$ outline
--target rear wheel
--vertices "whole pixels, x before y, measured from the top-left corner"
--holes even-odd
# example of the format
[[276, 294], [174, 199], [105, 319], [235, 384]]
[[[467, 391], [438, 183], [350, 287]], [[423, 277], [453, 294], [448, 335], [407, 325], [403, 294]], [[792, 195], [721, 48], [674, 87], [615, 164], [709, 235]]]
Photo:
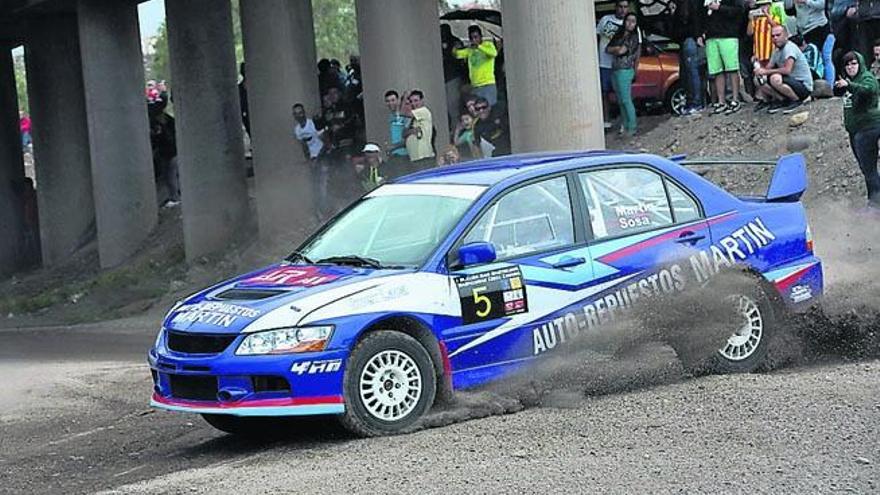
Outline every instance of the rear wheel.
[[344, 377], [344, 395], [346, 408], [341, 420], [343, 427], [360, 436], [373, 436], [388, 435], [403, 432], [425, 414], [433, 403], [436, 392], [437, 376], [429, 353], [416, 339], [403, 333], [394, 331], [378, 331], [369, 333], [356, 345], [349, 358]]
[[[723, 295], [721, 311], [716, 311], [708, 318], [716, 320], [720, 318], [721, 330], [709, 330], [712, 341], [707, 344], [702, 340], [707, 335], [696, 335], [697, 330], [693, 328], [690, 335], [682, 335], [670, 343], [675, 350], [684, 367], [695, 374], [718, 373], [747, 373], [756, 371], [765, 367], [769, 349], [777, 331], [777, 319], [771, 301], [755, 279], [745, 274], [726, 277], [714, 287]], [[726, 340], [722, 340], [724, 335], [728, 335]]]

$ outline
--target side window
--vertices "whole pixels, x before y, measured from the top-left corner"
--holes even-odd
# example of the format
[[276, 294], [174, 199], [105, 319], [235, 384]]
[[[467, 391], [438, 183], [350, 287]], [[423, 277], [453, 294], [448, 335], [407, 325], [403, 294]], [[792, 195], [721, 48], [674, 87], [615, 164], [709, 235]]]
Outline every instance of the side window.
[[521, 187], [508, 193], [487, 210], [463, 240], [463, 244], [480, 241], [491, 242], [495, 247], [498, 259], [503, 259], [574, 244], [573, 216], [568, 186], [565, 177], [559, 177]]
[[588, 203], [589, 215], [595, 239], [632, 234], [673, 224], [673, 220], [663, 183], [663, 178], [658, 174], [642, 168], [617, 168], [579, 174], [579, 181]]
[[681, 188], [674, 183], [667, 180], [666, 182], [672, 209], [676, 223], [682, 223], [692, 221], [701, 218], [699, 207], [693, 198], [685, 193]]

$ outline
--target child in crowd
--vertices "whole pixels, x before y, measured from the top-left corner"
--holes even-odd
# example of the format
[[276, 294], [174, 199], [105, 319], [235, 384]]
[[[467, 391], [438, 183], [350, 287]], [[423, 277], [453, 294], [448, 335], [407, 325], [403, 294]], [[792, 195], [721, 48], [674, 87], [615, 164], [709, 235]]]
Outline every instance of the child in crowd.
[[813, 80], [820, 80], [824, 79], [824, 65], [822, 55], [817, 46], [806, 41], [804, 37], [798, 34], [791, 37], [790, 40], [799, 47], [805, 57], [810, 68]]
[[457, 164], [461, 162], [461, 158], [457, 147], [453, 145], [448, 145], [442, 154], [438, 156], [437, 163], [438, 166], [452, 165]]
[[460, 117], [457, 125], [454, 131], [454, 144], [458, 151], [461, 158], [465, 160], [469, 160], [479, 155], [474, 152], [474, 118], [468, 113], [463, 113]]
[[353, 157], [352, 161], [356, 175], [364, 191], [368, 192], [374, 189], [380, 185], [385, 181], [381, 170], [384, 160], [382, 149], [377, 143], [368, 143], [362, 148], [362, 157]]

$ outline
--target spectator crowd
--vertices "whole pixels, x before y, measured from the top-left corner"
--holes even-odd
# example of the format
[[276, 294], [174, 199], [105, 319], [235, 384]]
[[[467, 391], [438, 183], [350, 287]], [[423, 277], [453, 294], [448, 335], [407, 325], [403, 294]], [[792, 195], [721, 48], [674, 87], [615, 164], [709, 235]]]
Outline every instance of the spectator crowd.
[[[852, 51], [860, 53], [876, 76], [880, 71], [880, 0], [673, 0], [668, 7], [664, 33], [679, 44], [680, 76], [687, 93], [687, 102], [682, 112], [686, 116], [706, 112], [711, 115], [736, 113], [742, 109], [744, 101], [755, 101], [754, 110], [759, 111], [790, 113], [812, 98], [814, 93], [829, 96], [842, 69], [843, 56]], [[611, 96], [614, 92], [619, 109], [619, 132], [629, 134], [635, 133], [630, 87], [637, 74], [640, 46], [646, 35], [636, 28], [637, 35], [620, 34], [639, 21], [630, 15], [630, 3], [626, 0], [617, 0], [614, 12], [601, 18], [597, 27], [600, 67], [606, 128], [614, 127], [609, 117]]]
[[[441, 26], [442, 54], [446, 89], [447, 109], [432, 108], [430, 95], [418, 88], [388, 88], [382, 96], [387, 110], [387, 131], [382, 142], [366, 142], [363, 93], [359, 59], [353, 55], [344, 69], [338, 61], [324, 59], [318, 62], [318, 78], [322, 104], [320, 109], [309, 109], [299, 102], [292, 107], [292, 135], [300, 144], [310, 164], [315, 218], [323, 218], [341, 205], [386, 181], [433, 166], [453, 164], [465, 160], [510, 154], [511, 149], [504, 91], [498, 83], [502, 59], [500, 38], [484, 38], [482, 27], [475, 25], [469, 27], [466, 41], [455, 36], [447, 23]], [[451, 129], [450, 143], [438, 142], [438, 125]]]

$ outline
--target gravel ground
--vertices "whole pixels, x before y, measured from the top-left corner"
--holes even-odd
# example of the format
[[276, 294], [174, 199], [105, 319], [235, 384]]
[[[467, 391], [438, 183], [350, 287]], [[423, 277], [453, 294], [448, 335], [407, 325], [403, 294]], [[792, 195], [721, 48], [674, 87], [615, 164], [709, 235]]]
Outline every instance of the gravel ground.
[[179, 472], [121, 488], [113, 493], [206, 493], [327, 492], [466, 493], [533, 492], [672, 493], [786, 493], [877, 492], [880, 481], [880, 442], [876, 429], [880, 408], [880, 361], [831, 365], [765, 375], [725, 376], [681, 380], [664, 385], [601, 396], [580, 397], [562, 396], [564, 406], [537, 407], [515, 414], [495, 416], [398, 437], [299, 445], [295, 440], [242, 458], [210, 467]]
[[[602, 360], [574, 369], [561, 389], [546, 393], [538, 405], [524, 404], [516, 391], [486, 391], [463, 395], [456, 407], [432, 414], [427, 428], [408, 435], [364, 440], [351, 438], [323, 418], [294, 424], [271, 440], [244, 440], [221, 434], [193, 416], [154, 411], [145, 406], [150, 387], [146, 365], [132, 360], [130, 352], [108, 351], [105, 361], [93, 361], [93, 352], [72, 352], [63, 358], [3, 360], [0, 373], [23, 367], [38, 379], [17, 394], [18, 401], [0, 406], [0, 493], [178, 493], [355, 492], [442, 493], [518, 491], [687, 492], [877, 492], [880, 481], [880, 440], [876, 428], [880, 414], [880, 360], [844, 362], [837, 358], [817, 364], [802, 364], [768, 374], [693, 378], [684, 374], [669, 348], [649, 345], [622, 360]], [[151, 329], [122, 326], [119, 334], [150, 339]], [[8, 331], [0, 336], [14, 350], [34, 346], [23, 336], [8, 340]], [[83, 342], [90, 329], [73, 328], [66, 333]]]

